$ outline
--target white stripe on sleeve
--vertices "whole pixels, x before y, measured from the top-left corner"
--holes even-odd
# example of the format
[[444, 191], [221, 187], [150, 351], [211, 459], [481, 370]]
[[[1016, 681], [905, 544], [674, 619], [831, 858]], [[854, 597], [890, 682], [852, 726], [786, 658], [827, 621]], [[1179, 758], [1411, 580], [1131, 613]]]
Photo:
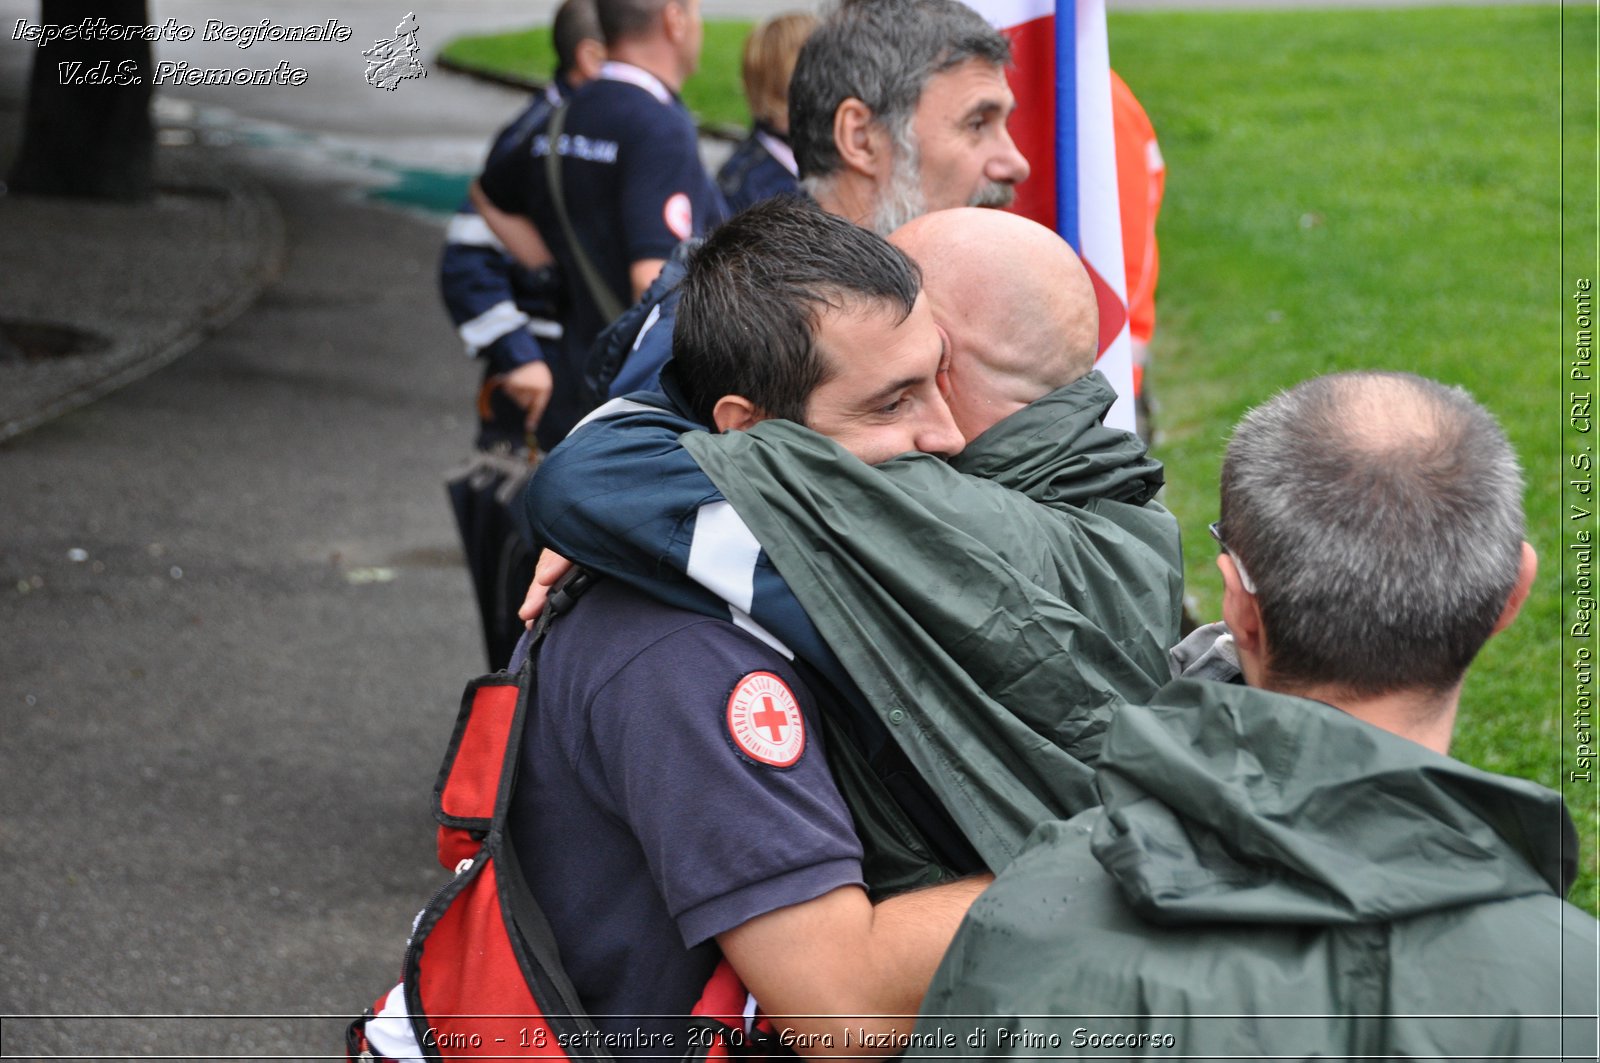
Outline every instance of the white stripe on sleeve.
[[505, 247], [482, 217], [477, 214], [457, 213], [451, 217], [446, 230], [446, 241], [450, 244], [493, 248], [505, 252]]
[[723, 500], [702, 505], [697, 512], [686, 575], [730, 604], [731, 621], [789, 659], [793, 660], [794, 652], [749, 616], [754, 592], [754, 570], [761, 546], [729, 502]]
[[496, 304], [483, 313], [459, 326], [457, 331], [470, 357], [508, 333], [525, 326], [531, 320], [508, 299]]

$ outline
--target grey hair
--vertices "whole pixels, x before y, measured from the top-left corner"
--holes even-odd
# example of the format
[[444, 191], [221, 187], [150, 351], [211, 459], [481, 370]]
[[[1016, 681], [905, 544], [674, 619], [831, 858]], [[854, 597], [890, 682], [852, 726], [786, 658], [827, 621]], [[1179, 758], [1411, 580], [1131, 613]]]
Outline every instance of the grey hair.
[[839, 105], [848, 98], [861, 99], [898, 145], [906, 142], [917, 103], [929, 78], [975, 58], [1002, 67], [1010, 61], [1010, 44], [978, 14], [956, 0], [843, 0], [828, 14], [800, 51], [789, 89], [790, 140], [802, 179], [830, 177], [843, 165], [834, 138], [834, 118]]
[[[926, 201], [922, 188], [920, 168], [920, 152], [909, 120], [902, 127], [889, 129], [894, 153], [889, 181], [882, 187], [869, 221], [871, 230], [886, 237], [908, 222], [926, 213]], [[805, 187], [815, 197], [815, 179], [809, 179]]]
[[1519, 575], [1524, 527], [1522, 476], [1514, 453], [1498, 422], [1465, 391], [1405, 373], [1355, 372], [1317, 377], [1283, 393], [1245, 415], [1226, 450], [1221, 485], [1221, 531], [1228, 548], [1253, 577], [1266, 640], [1268, 683], [1285, 690], [1325, 686], [1366, 697], [1406, 690], [1446, 691], [1456, 685], [1493, 628]]

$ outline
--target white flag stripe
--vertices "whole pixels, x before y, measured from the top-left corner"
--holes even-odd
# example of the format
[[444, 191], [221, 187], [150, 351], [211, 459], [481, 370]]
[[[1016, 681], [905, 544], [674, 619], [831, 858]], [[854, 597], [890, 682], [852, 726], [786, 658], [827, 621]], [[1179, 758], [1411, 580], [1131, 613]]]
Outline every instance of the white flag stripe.
[[1054, 14], [1055, 10], [1054, 0], [971, 0], [970, 6], [997, 28], [1003, 29]]
[[[1076, 89], [1078, 108], [1078, 167], [1079, 227], [1083, 255], [1127, 307], [1126, 277], [1122, 238], [1105, 6], [1103, 0], [1079, 0], [1075, 3]], [[1096, 364], [1119, 396], [1104, 420], [1107, 426], [1133, 432], [1136, 426], [1131, 343], [1126, 322]]]

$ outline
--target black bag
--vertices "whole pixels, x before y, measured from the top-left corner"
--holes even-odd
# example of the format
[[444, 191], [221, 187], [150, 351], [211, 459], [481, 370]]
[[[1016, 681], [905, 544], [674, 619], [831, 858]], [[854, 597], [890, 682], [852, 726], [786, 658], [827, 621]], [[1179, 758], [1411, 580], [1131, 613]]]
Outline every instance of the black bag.
[[503, 670], [525, 628], [516, 614], [532, 581], [535, 558], [519, 531], [518, 511], [520, 495], [537, 466], [537, 451], [479, 451], [464, 465], [447, 477], [446, 488], [459, 530], [466, 560], [478, 603], [490, 671]]

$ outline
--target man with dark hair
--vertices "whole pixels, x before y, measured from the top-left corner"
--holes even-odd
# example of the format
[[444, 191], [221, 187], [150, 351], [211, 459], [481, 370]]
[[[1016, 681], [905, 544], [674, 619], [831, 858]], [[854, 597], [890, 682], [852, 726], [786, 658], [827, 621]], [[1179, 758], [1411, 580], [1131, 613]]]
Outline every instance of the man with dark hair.
[[[793, 208], [765, 210], [730, 224], [728, 233], [692, 254], [683, 288], [684, 309], [674, 336], [679, 381], [692, 413], [706, 424], [716, 423], [718, 399], [732, 395], [772, 416], [804, 423], [813, 391], [832, 373], [811, 333], [819, 317], [865, 300], [883, 304], [881, 311], [899, 324], [912, 314], [922, 286], [917, 269], [904, 254], [885, 242], [859, 240], [851, 224], [797, 204]], [[837, 249], [810, 238], [812, 229], [846, 238]]]
[[[1004, 73], [1011, 54], [1006, 38], [958, 0], [845, 0], [825, 16], [801, 50], [789, 87], [790, 136], [802, 185], [824, 209], [885, 235], [922, 213], [963, 206], [1003, 206], [1012, 202], [1014, 186], [1027, 178], [1030, 168], [1010, 137], [1006, 124], [1015, 103]], [[676, 303], [673, 286], [682, 272], [669, 265], [659, 284], [597, 343], [589, 371], [600, 396], [616, 397], [651, 385], [670, 354], [671, 329]]]
[[1447, 757], [1466, 668], [1487, 638], [1513, 622], [1535, 577], [1536, 557], [1523, 536], [1522, 479], [1504, 432], [1465, 392], [1407, 374], [1357, 371], [1309, 380], [1248, 414], [1236, 430], [1223, 464], [1218, 538], [1227, 630], [1213, 656], [1235, 659], [1246, 685], [1180, 677], [1145, 706], [1125, 705], [1112, 718], [1096, 777], [1105, 808], [1043, 827], [970, 914], [926, 998], [916, 1057], [940, 1056], [927, 1036], [942, 1028], [985, 1045], [985, 1053], [1022, 1057], [1139, 1052], [1211, 1058], [1292, 1057], [1595, 1058], [1596, 920], [1561, 900], [1576, 876], [1576, 835], [1560, 796], [1533, 783], [1484, 773]]
[[855, 225], [798, 200], [767, 207], [760, 205], [729, 223], [691, 257], [674, 342], [676, 378], [693, 416], [721, 431], [746, 428], [772, 417], [806, 424], [871, 465], [905, 451], [953, 455], [964, 443], [935, 384], [946, 354], [916, 267], [905, 254], [883, 240], [869, 240]]
[[561, 439], [587, 408], [581, 384], [586, 354], [597, 333], [652, 282], [673, 247], [719, 220], [725, 207], [699, 160], [695, 125], [676, 94], [698, 63], [703, 33], [698, 0], [596, 0], [608, 57], [597, 78], [556, 111], [563, 123], [558, 137], [549, 136], [549, 119], [529, 129], [513, 150], [491, 160], [473, 190], [473, 199], [503, 243], [528, 268], [559, 264], [569, 299], [558, 359], [531, 364], [524, 390], [541, 446], [548, 449]]
[[[777, 1023], [803, 1036], [796, 1047], [808, 1053], [846, 1045], [844, 1028], [877, 1030], [915, 1005], [962, 912], [988, 878], [965, 880], [872, 903], [864, 887], [861, 843], [828, 766], [834, 712], [820, 707], [831, 695], [808, 670], [743, 625], [672, 607], [612, 579], [600, 583], [552, 626], [538, 653], [538, 706], [529, 714], [511, 820], [512, 841], [583, 1006], [606, 1033], [639, 1030], [672, 1038], [636, 1046], [647, 1054], [689, 1046], [687, 1016], [722, 956]], [[887, 373], [902, 411], [872, 420], [871, 447], [959, 449], [961, 440], [936, 389], [944, 349], [909, 260], [878, 237], [813, 209], [771, 200], [721, 227], [702, 249], [694, 272], [711, 282], [688, 297], [688, 326], [704, 302], [752, 300], [781, 312], [805, 337], [793, 353], [829, 384]], [[714, 422], [762, 418], [780, 392], [728, 402], [703, 366], [687, 374]], [[692, 366], [698, 354], [690, 328], [682, 357]], [[876, 356], [885, 349], [900, 352], [888, 369]], [[732, 279], [738, 294], [713, 297]]]
[[[1182, 565], [1175, 522], [1153, 498], [1163, 477], [1136, 438], [1100, 424], [1115, 395], [1092, 367], [1098, 329], [1093, 291], [1083, 266], [1059, 236], [1030, 221], [997, 211], [966, 209], [928, 214], [894, 236], [924, 264], [927, 300], [947, 337], [949, 402], [966, 447], [945, 463], [912, 433], [876, 439], [935, 398], [861, 377], [850, 359], [890, 352], [879, 375], [895, 378], [895, 345], [858, 338], [854, 349], [823, 344], [824, 382], [797, 404], [793, 396], [819, 374], [787, 343], [789, 314], [791, 273], [833, 268], [883, 273], [878, 289], [893, 295], [895, 274], [868, 245], [860, 261], [830, 267], [832, 244], [817, 245], [818, 263], [797, 245], [808, 233], [850, 224], [796, 201], [759, 206], [721, 228], [692, 264], [663, 397], [613, 400], [552, 453], [524, 497], [533, 540], [675, 605], [729, 619], [790, 652], [838, 688], [847, 734], [830, 753], [861, 758], [835, 767], [848, 803], [868, 843], [868, 887], [885, 889], [1009, 861], [1034, 825], [1093, 805], [1090, 771], [1110, 705], [1146, 698], [1169, 678], [1167, 650], [1178, 637]], [[903, 294], [883, 306], [903, 314]]]

